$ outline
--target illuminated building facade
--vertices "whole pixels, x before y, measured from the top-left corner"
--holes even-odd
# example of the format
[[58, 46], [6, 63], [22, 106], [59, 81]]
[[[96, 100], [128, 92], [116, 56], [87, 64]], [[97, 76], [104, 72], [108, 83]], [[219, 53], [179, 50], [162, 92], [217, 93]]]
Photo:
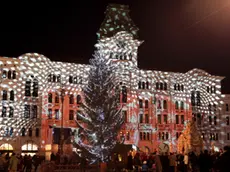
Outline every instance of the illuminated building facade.
[[[168, 144], [171, 150], [176, 151], [177, 139], [182, 132], [187, 121], [192, 120], [196, 121], [199, 130], [204, 140], [204, 144], [206, 148], [221, 147], [226, 143], [230, 143], [229, 134], [229, 119], [230, 115], [228, 107], [230, 103], [230, 96], [221, 94], [221, 81], [224, 77], [211, 75], [204, 71], [199, 69], [194, 69], [184, 73], [179, 73], [139, 69], [137, 57], [138, 47], [144, 42], [139, 40], [137, 34], [138, 29], [130, 19], [128, 6], [110, 4], [107, 8], [105, 18], [98, 32], [98, 42], [95, 46], [105, 58], [111, 58], [119, 67], [117, 74], [121, 89], [121, 95], [120, 99], [123, 106], [122, 113], [125, 117], [125, 123], [119, 135], [119, 139], [126, 144], [132, 144], [137, 146], [143, 151], [151, 152], [158, 149], [158, 145], [163, 142]], [[81, 90], [87, 82], [87, 73], [90, 67], [89, 65], [57, 62], [52, 61], [42, 55], [35, 53], [28, 53], [16, 58], [0, 58], [1, 72], [1, 98], [2, 102], [0, 106], [1, 117], [0, 118], [1, 125], [0, 136], [0, 149], [12, 149], [18, 152], [34, 153], [39, 152], [46, 155], [48, 157], [52, 151], [57, 151], [60, 137], [61, 120], [63, 116], [64, 138], [64, 152], [72, 151], [71, 143], [72, 139], [72, 132], [77, 132], [77, 126], [75, 120], [77, 120], [77, 111], [81, 111]], [[61, 96], [61, 89], [65, 89], [65, 94], [62, 100]]]

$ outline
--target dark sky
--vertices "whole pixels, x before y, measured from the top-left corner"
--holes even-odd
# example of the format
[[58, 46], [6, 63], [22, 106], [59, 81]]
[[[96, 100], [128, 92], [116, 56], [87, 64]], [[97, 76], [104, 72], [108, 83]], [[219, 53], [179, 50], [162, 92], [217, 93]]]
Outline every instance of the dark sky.
[[139, 67], [145, 69], [152, 69], [165, 71], [182, 72], [186, 72], [194, 68], [201, 68], [214, 75], [219, 75], [228, 77], [223, 82], [223, 93], [230, 93], [230, 4], [229, 0], [143, 0], [93, 0], [83, 1], [77, 0], [64, 3], [55, 3], [51, 4], [43, 3], [24, 4], [20, 3], [0, 4], [0, 56], [17, 57], [23, 53], [32, 52], [40, 53], [55, 61], [83, 63], [88, 63], [88, 59], [91, 58], [94, 50], [94, 45], [97, 39], [96, 34], [104, 17], [104, 12], [108, 3], [121, 3], [129, 5], [131, 10], [130, 14], [134, 22], [140, 30], [139, 35], [140, 39], [145, 41], [139, 49]]

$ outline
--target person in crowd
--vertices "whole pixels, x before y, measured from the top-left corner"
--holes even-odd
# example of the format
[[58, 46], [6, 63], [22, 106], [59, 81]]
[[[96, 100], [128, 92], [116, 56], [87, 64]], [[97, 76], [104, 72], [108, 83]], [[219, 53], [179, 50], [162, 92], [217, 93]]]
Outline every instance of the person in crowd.
[[229, 172], [229, 168], [228, 166], [230, 163], [230, 146], [225, 146], [224, 149], [224, 151], [222, 155], [220, 155], [219, 159], [217, 161], [217, 168], [218, 168], [220, 172]]
[[15, 154], [14, 152], [13, 152], [9, 162], [9, 165], [8, 170], [11, 172], [17, 172], [18, 160], [18, 159]]
[[6, 162], [4, 156], [3, 158], [2, 154], [0, 154], [0, 172], [4, 172], [5, 170], [5, 168], [4, 167]]
[[174, 172], [175, 171], [176, 163], [176, 155], [174, 153], [170, 153], [169, 158], [169, 167], [170, 165], [169, 170], [170, 172]]
[[133, 159], [131, 154], [130, 151], [128, 155], [127, 166], [127, 170], [133, 170]]
[[211, 170], [212, 166], [212, 161], [211, 157], [208, 153], [208, 150], [204, 150], [204, 151], [205, 152], [200, 154], [199, 161], [200, 171], [205, 172], [209, 172]]
[[144, 161], [141, 169], [142, 172], [148, 172], [149, 166], [148, 168], [147, 161]]
[[135, 169], [134, 168], [135, 172], [138, 172], [140, 167], [141, 167], [141, 165], [140, 154], [138, 153], [136, 153], [134, 157], [134, 160], [133, 161]]

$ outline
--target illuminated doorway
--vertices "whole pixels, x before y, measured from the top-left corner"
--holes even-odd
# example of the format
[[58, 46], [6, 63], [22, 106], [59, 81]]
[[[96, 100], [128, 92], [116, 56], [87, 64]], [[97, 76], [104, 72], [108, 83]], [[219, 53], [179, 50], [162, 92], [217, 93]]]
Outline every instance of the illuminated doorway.
[[13, 151], [13, 146], [11, 144], [5, 143], [1, 145], [0, 148], [0, 152], [1, 154], [5, 154], [10, 153], [10, 156]]
[[34, 156], [38, 151], [38, 146], [32, 141], [27, 141], [26, 144], [24, 144], [21, 148], [22, 152], [22, 156], [27, 155]]

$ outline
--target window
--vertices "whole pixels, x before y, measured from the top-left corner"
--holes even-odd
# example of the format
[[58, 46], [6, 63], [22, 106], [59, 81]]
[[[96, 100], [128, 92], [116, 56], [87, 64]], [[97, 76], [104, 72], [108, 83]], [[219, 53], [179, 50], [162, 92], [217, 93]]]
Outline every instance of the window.
[[229, 125], [229, 117], [226, 117], [226, 125]]
[[203, 133], [202, 132], [201, 137], [204, 141], [205, 139], [205, 134]]
[[2, 74], [2, 78], [6, 78], [7, 76], [7, 71], [5, 70], [3, 70]]
[[145, 82], [142, 82], [142, 89], [145, 89]]
[[143, 140], [143, 136], [141, 131], [139, 134], [140, 140]]
[[73, 76], [69, 76], [69, 83], [73, 83]]
[[179, 124], [179, 117], [180, 116], [176, 115], [176, 124]]
[[177, 100], [175, 103], [175, 109], [178, 110], [179, 109], [179, 105]]
[[158, 138], [160, 141], [162, 137], [161, 136], [161, 132], [159, 132], [158, 134]]
[[14, 131], [13, 127], [10, 127], [10, 134], [11, 138], [13, 135], [13, 131]]
[[69, 97], [69, 104], [74, 104], [74, 96], [71, 94]]
[[25, 133], [26, 131], [24, 127], [21, 129], [21, 135], [24, 136], [25, 136]]
[[147, 140], [150, 140], [150, 134], [151, 133], [147, 132]]
[[29, 128], [29, 137], [32, 137], [32, 128]]
[[69, 120], [74, 120], [74, 112], [75, 111], [71, 110], [69, 112]]
[[140, 113], [139, 118], [140, 123], [143, 123], [143, 114], [141, 114]]
[[14, 101], [14, 91], [12, 89], [10, 92], [10, 100], [13, 101]]
[[161, 109], [161, 100], [158, 100], [158, 104], [157, 109]]
[[209, 86], [205, 87], [207, 88], [207, 91], [209, 94], [210, 90]]
[[214, 104], [213, 107], [214, 112], [216, 112], [216, 108], [217, 110], [216, 104]]
[[214, 120], [214, 125], [217, 125], [217, 117], [215, 115]]
[[215, 136], [215, 140], [218, 141], [218, 133], [216, 133]]
[[201, 106], [201, 102], [200, 91], [197, 91], [196, 94], [197, 98], [196, 96], [197, 102], [197, 106]]
[[61, 76], [59, 75], [57, 75], [57, 82], [59, 82], [60, 84], [61, 80]]
[[195, 91], [192, 91], [191, 94], [191, 102], [192, 106], [195, 106], [196, 105], [195, 96]]
[[145, 114], [145, 123], [149, 123], [149, 115], [147, 114]]
[[145, 107], [147, 110], [148, 106], [148, 100], [145, 100]]
[[55, 119], [58, 120], [59, 118], [59, 110], [57, 109], [55, 109]]
[[167, 124], [167, 115], [164, 115], [164, 124]]
[[160, 123], [161, 125], [161, 115], [158, 115], [158, 121], [157, 119], [159, 125]]
[[6, 117], [6, 113], [7, 109], [4, 105], [2, 108], [2, 117]]
[[141, 81], [139, 81], [138, 84], [138, 89], [141, 89]]
[[160, 83], [160, 90], [163, 90], [163, 83]]
[[146, 134], [147, 133], [143, 132], [143, 140], [146, 140]]
[[162, 136], [161, 139], [164, 140], [165, 138], [165, 133], [163, 131], [161, 135]]
[[36, 79], [34, 79], [33, 84], [33, 92], [32, 93], [33, 97], [38, 97], [38, 80]]
[[230, 133], [227, 133], [227, 140], [230, 140]]
[[29, 80], [27, 80], [25, 84], [25, 96], [31, 96], [31, 81]]
[[127, 103], [127, 90], [126, 86], [122, 86], [122, 103]]
[[149, 89], [149, 82], [147, 80], [146, 85], [146, 89]]
[[185, 102], [181, 101], [180, 108], [182, 110], [184, 110], [184, 103]]
[[26, 118], [30, 118], [30, 105], [24, 105], [24, 117]]
[[48, 103], [52, 103], [52, 93], [49, 93], [48, 96]]
[[201, 115], [199, 112], [197, 115], [197, 124], [200, 125], [201, 125], [202, 120]]
[[226, 104], [226, 111], [229, 111], [229, 106], [230, 105]]
[[167, 101], [165, 99], [163, 102], [163, 109], [165, 109], [166, 111], [167, 107]]
[[39, 138], [39, 130], [40, 132], [39, 128], [36, 128], [35, 134], [37, 138], [38, 136]]
[[13, 79], [16, 79], [16, 71], [13, 71]]
[[79, 95], [77, 95], [77, 104], [81, 104], [81, 96]]
[[143, 108], [143, 103], [142, 99], [139, 99], [139, 108]]
[[8, 79], [11, 79], [11, 70], [9, 70], [8, 73]]
[[170, 139], [169, 138], [169, 134], [170, 133], [166, 132], [166, 140]]
[[212, 125], [212, 118], [213, 117], [209, 116], [209, 125]]
[[159, 88], [159, 83], [157, 81], [156, 86], [157, 91]]
[[31, 113], [32, 118], [37, 118], [37, 105], [32, 105], [32, 115]]
[[48, 109], [48, 119], [52, 119], [52, 109]]
[[7, 100], [7, 91], [5, 90], [3, 90], [2, 100]]
[[55, 103], [59, 103], [59, 95], [57, 93], [55, 96]]
[[11, 119], [14, 115], [14, 108], [11, 106], [10, 105], [9, 116]]
[[181, 91], [184, 91], [184, 85], [181, 85]]
[[164, 90], [167, 90], [167, 83], [164, 83]]
[[127, 123], [128, 121], [127, 111], [122, 111], [122, 115], [124, 119], [124, 122]]

